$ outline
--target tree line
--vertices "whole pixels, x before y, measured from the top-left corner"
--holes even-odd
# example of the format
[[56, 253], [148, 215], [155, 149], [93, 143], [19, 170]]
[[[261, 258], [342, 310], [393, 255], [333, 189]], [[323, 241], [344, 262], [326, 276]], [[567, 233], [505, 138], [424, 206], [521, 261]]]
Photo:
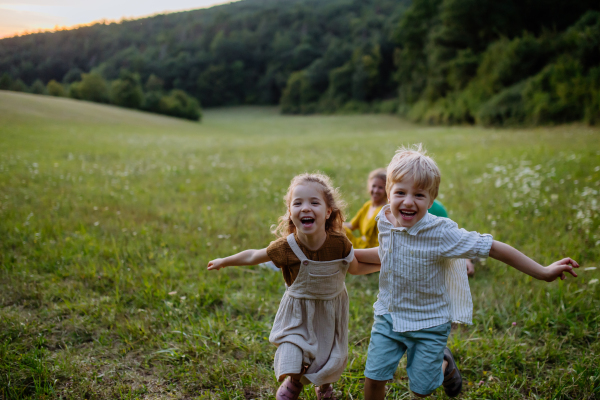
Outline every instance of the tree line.
[[[600, 2], [587, 0], [502, 0], [286, 0], [245, 0], [222, 6], [55, 32], [47, 32], [0, 40], [0, 71], [5, 74], [0, 82], [35, 91], [61, 92], [75, 98], [105, 102], [169, 114], [168, 110], [192, 110], [197, 99], [204, 107], [246, 104], [280, 104], [283, 113], [381, 112], [397, 113], [411, 119], [431, 123], [479, 123], [489, 125], [534, 124], [584, 120], [595, 124], [600, 118]], [[91, 95], [88, 87], [104, 88]]]
[[0, 77], [0, 90], [7, 90], [62, 97], [69, 97], [75, 99], [104, 103], [197, 121], [201, 120], [202, 115], [201, 108], [197, 100], [181, 90], [174, 89], [167, 93], [164, 89], [164, 82], [155, 75], [151, 75], [143, 86], [141, 84], [139, 75], [124, 69], [120, 72], [118, 79], [109, 82], [100, 74], [96, 72], [85, 73], [71, 70], [69, 74], [64, 77], [62, 83], [52, 79], [46, 85], [38, 78], [29, 87], [19, 77], [15, 80], [7, 73], [3, 73]]

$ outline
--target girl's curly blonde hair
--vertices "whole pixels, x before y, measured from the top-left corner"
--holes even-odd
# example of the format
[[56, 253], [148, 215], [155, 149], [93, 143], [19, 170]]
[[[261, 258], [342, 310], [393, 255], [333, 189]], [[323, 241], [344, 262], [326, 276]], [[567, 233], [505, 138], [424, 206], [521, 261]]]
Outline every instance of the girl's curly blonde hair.
[[272, 233], [279, 237], [286, 237], [290, 234], [296, 232], [296, 228], [291, 218], [290, 208], [292, 192], [297, 185], [308, 183], [315, 183], [319, 185], [326, 204], [327, 208], [331, 209], [331, 213], [325, 224], [325, 228], [326, 232], [333, 232], [340, 233], [344, 232], [343, 223], [345, 219], [343, 210], [346, 206], [345, 202], [341, 199], [339, 189], [334, 187], [330, 178], [324, 174], [318, 173], [306, 173], [296, 176], [292, 179], [284, 199], [286, 206], [286, 213], [279, 218], [278, 226], [272, 225]]

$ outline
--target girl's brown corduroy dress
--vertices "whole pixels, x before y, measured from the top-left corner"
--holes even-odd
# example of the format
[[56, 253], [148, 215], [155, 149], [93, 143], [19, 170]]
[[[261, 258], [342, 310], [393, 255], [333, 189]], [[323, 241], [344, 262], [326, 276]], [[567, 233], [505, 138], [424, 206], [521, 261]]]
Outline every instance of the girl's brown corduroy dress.
[[308, 260], [295, 241], [293, 233], [286, 238], [294, 254], [301, 260], [301, 266], [297, 277], [292, 285], [288, 287], [281, 301], [272, 329], [269, 340], [278, 347], [275, 357], [274, 367], [277, 378], [281, 381], [285, 375], [300, 373], [303, 365], [308, 365], [308, 369], [302, 379], [303, 384], [311, 383], [317, 385], [336, 382], [341, 376], [347, 364], [348, 350], [348, 318], [349, 302], [345, 284], [345, 276], [350, 263], [354, 257], [353, 248], [345, 259], [319, 262]]

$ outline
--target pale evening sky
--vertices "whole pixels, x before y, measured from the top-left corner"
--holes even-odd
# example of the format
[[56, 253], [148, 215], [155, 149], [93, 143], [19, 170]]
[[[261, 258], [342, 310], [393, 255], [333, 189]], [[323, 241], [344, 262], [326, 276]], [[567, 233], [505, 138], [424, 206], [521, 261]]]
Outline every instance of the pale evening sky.
[[71, 27], [105, 19], [111, 21], [117, 21], [123, 18], [134, 18], [147, 16], [159, 13], [204, 8], [218, 4], [228, 3], [233, 0], [118, 0], [91, 1], [86, 0], [0, 0], [0, 38], [13, 36], [17, 34], [21, 34], [26, 31], [51, 30], [57, 27]]

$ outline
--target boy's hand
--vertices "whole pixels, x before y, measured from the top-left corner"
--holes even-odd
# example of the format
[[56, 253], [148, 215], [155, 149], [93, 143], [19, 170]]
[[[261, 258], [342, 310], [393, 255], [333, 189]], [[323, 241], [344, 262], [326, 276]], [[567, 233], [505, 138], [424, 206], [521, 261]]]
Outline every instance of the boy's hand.
[[225, 267], [224, 263], [222, 258], [221, 258], [210, 261], [208, 264], [207, 269], [208, 270], [218, 270]]
[[561, 280], [567, 279], [566, 278], [565, 272], [570, 273], [573, 277], [577, 277], [577, 274], [573, 270], [573, 268], [579, 268], [579, 264], [575, 261], [570, 258], [565, 258], [550, 265], [545, 268], [546, 276], [542, 279], [548, 282], [551, 282], [560, 277]]

